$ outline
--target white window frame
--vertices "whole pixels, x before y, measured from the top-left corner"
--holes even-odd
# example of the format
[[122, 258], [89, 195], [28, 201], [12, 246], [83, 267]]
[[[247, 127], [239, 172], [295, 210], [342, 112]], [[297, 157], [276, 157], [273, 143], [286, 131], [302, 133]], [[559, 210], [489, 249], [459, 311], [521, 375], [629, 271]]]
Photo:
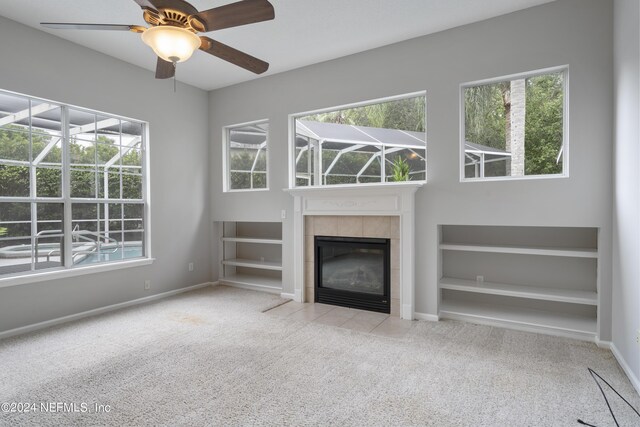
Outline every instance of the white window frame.
[[[61, 166], [62, 172], [62, 196], [58, 198], [46, 197], [22, 197], [0, 196], [0, 201], [12, 203], [37, 203], [41, 202], [58, 203], [63, 205], [64, 213], [63, 231], [64, 235], [64, 246], [66, 265], [50, 269], [22, 272], [0, 276], [0, 288], [18, 285], [59, 279], [152, 264], [155, 260], [152, 256], [150, 219], [150, 161], [149, 134], [149, 123], [145, 121], [41, 98], [1, 89], [1, 93], [37, 102], [44, 102], [54, 104], [61, 108], [62, 156]], [[140, 146], [142, 165], [142, 199], [108, 199], [71, 197], [70, 190], [70, 175], [71, 165], [69, 147], [70, 140], [69, 131], [68, 113], [69, 109], [110, 118], [141, 124], [143, 128]], [[90, 265], [73, 265], [71, 255], [72, 223], [71, 208], [74, 203], [99, 203], [126, 203], [143, 204], [143, 222], [144, 226], [143, 237], [143, 256], [134, 258], [115, 261], [96, 262]]]
[[[270, 173], [270, 137], [271, 127], [269, 119], [259, 119], [231, 125], [224, 126], [222, 129], [222, 147], [223, 153], [222, 157], [223, 187], [223, 192], [227, 193], [240, 192], [248, 192], [269, 191], [270, 187], [270, 181], [269, 177]], [[237, 128], [252, 125], [264, 124], [265, 122], [268, 126], [266, 134], [266, 143], [265, 147], [266, 153], [266, 188], [261, 188], [235, 189], [230, 188], [230, 146], [230, 131]]]
[[[337, 184], [302, 186], [296, 186], [296, 154], [295, 150], [296, 132], [296, 119], [310, 115], [360, 107], [422, 96], [425, 98], [425, 154], [428, 163], [427, 140], [428, 139], [427, 132], [428, 129], [427, 120], [428, 115], [427, 94], [426, 90], [419, 91], [369, 100], [312, 110], [302, 112], [294, 113], [288, 115], [288, 124], [289, 142], [288, 146], [289, 156], [289, 189], [312, 188], [357, 188], [365, 186], [399, 186], [406, 185], [406, 183], [392, 182], [349, 184]], [[410, 181], [414, 183], [421, 184], [427, 183], [428, 178], [428, 165], [425, 161], [425, 180]]]
[[[509, 181], [568, 178], [569, 176], [569, 65], [558, 66], [486, 79], [469, 82], [460, 84], [459, 95], [459, 179], [461, 183], [465, 182]], [[563, 73], [563, 132], [562, 155], [562, 173], [558, 174], [534, 175], [489, 177], [465, 178], [465, 91], [466, 88], [520, 79], [525, 79], [547, 74], [559, 73]]]

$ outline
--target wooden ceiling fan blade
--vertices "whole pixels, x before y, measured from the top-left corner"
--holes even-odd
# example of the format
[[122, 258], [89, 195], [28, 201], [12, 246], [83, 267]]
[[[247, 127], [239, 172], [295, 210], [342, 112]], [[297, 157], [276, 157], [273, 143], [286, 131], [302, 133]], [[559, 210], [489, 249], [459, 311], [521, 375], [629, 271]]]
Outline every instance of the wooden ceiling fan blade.
[[155, 9], [156, 7], [152, 2], [151, 0], [134, 0], [134, 2], [138, 4], [142, 9]]
[[[197, 14], [198, 10], [185, 0], [133, 0], [137, 3], [144, 9], [147, 8], [151, 8], [156, 10], [171, 9], [176, 10], [182, 12], [187, 15]], [[149, 4], [152, 6], [145, 6]]]
[[130, 31], [139, 33], [143, 32], [146, 28], [141, 26], [133, 25], [111, 24], [97, 24], [75, 23], [41, 23], [42, 26], [53, 29], [72, 30], [96, 30], [119, 31]]
[[194, 18], [203, 23], [205, 32], [217, 30], [270, 20], [275, 18], [274, 8], [268, 0], [243, 0], [230, 4], [211, 9], [194, 14], [191, 18]]
[[159, 57], [158, 56], [157, 62], [156, 73], [155, 75], [156, 79], [165, 79], [174, 77], [175, 73], [175, 65], [171, 62], [166, 61]]
[[210, 38], [201, 36], [200, 38], [202, 42], [200, 49], [205, 52], [257, 74], [261, 74], [267, 71], [269, 67], [268, 63], [224, 44], [211, 39]]

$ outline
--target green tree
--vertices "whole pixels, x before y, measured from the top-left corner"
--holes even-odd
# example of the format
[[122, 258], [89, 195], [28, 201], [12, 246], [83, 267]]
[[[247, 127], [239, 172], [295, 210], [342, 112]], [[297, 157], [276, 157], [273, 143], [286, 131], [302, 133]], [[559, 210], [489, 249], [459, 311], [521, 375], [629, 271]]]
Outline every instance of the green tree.
[[407, 98], [375, 104], [323, 113], [315, 114], [300, 118], [300, 119], [327, 123], [333, 123], [382, 128], [421, 132], [425, 132], [425, 97], [419, 96], [420, 97]]
[[465, 99], [465, 141], [505, 150], [505, 125], [506, 121], [504, 103], [502, 89], [499, 84], [493, 84], [466, 88], [464, 93]]
[[527, 111], [525, 125], [525, 173], [529, 175], [536, 174], [556, 174], [562, 172], [562, 162], [557, 161], [563, 142], [563, 106], [564, 102], [563, 83], [563, 77], [562, 73], [558, 73], [534, 77], [527, 80], [526, 93]]
[[[563, 142], [563, 73], [555, 73], [527, 78], [526, 83], [525, 149], [525, 175], [554, 174], [562, 172], [562, 163], [557, 161]], [[508, 82], [498, 83], [466, 88], [464, 93], [465, 103], [465, 137], [466, 141], [504, 150], [506, 146], [506, 137], [508, 126], [509, 105], [508, 94], [505, 89]]]

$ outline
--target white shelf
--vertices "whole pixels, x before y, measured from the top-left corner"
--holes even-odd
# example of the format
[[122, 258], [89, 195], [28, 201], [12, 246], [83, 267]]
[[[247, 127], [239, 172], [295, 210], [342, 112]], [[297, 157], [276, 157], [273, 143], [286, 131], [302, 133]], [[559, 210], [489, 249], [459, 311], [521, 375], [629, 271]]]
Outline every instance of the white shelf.
[[281, 271], [282, 269], [282, 264], [278, 262], [243, 259], [233, 258], [235, 259], [226, 259], [222, 261], [222, 265], [227, 265], [239, 267], [244, 267], [255, 268], [259, 269]]
[[224, 284], [239, 285], [264, 288], [276, 290], [282, 290], [282, 281], [280, 278], [276, 278], [246, 274], [231, 274], [219, 279], [219, 282]]
[[528, 286], [484, 282], [480, 284], [475, 281], [443, 277], [440, 281], [440, 288], [444, 289], [486, 294], [525, 298], [541, 300], [562, 302], [597, 306], [597, 293], [588, 291]]
[[460, 320], [464, 320], [492, 325], [517, 326], [533, 329], [553, 330], [559, 335], [567, 335], [566, 332], [572, 333], [581, 338], [595, 338], [596, 330], [596, 318], [575, 315], [558, 312], [544, 311], [519, 307], [502, 305], [459, 301], [448, 301], [442, 300], [440, 311], [440, 317]]
[[525, 246], [499, 246], [471, 244], [462, 244], [440, 243], [440, 250], [493, 253], [516, 254], [556, 256], [566, 257], [587, 258], [597, 258], [598, 254], [596, 249], [582, 248], [563, 248], [547, 247]]
[[283, 240], [273, 239], [257, 238], [247, 237], [222, 237], [222, 241], [226, 242], [247, 243], [268, 244], [281, 245]]

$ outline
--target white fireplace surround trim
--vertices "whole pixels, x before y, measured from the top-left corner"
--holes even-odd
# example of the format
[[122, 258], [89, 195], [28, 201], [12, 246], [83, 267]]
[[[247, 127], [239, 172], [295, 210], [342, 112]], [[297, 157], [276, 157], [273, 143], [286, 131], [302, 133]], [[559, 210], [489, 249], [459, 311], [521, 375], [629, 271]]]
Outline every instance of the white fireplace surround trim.
[[304, 217], [308, 215], [319, 216], [325, 215], [332, 216], [400, 216], [400, 318], [412, 320], [415, 315], [415, 208], [414, 194], [425, 182], [407, 182], [394, 184], [362, 185], [331, 187], [304, 187], [285, 190], [294, 197], [293, 239], [294, 267], [294, 301], [301, 302], [305, 301], [304, 274]]

